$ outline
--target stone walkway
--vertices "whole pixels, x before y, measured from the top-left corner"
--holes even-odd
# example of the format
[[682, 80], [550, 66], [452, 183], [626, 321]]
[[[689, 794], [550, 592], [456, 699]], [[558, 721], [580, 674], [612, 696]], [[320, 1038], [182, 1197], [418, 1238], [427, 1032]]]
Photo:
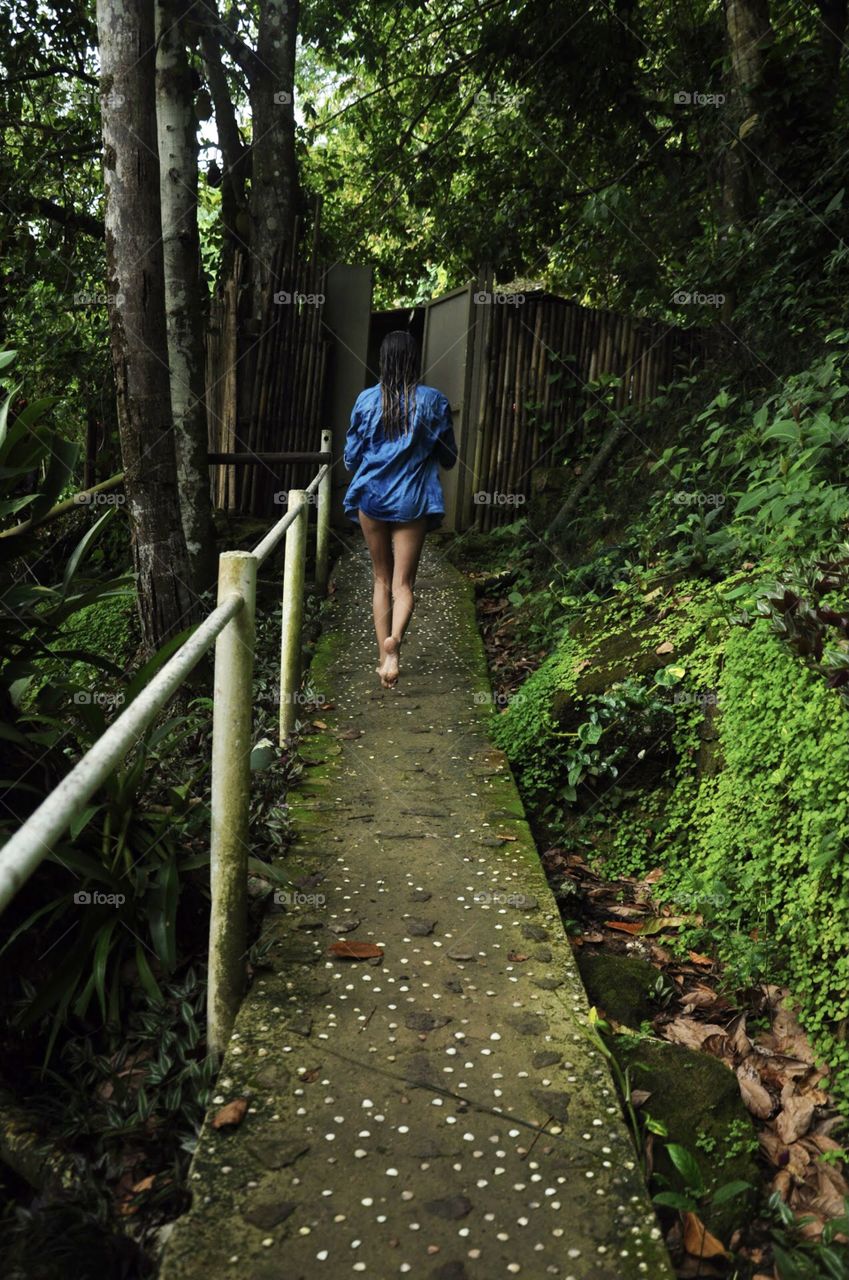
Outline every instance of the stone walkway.
[[[173, 1228], [160, 1280], [307, 1280], [344, 1275], [443, 1280], [560, 1277], [564, 1280], [666, 1280], [672, 1275], [604, 1060], [581, 1030], [588, 1014], [586, 998], [505, 759], [486, 739], [489, 679], [469, 586], [429, 542], [420, 568], [417, 607], [404, 649], [399, 687], [384, 692], [376, 676], [369, 567], [362, 549], [343, 555], [334, 574], [337, 588], [309, 680], [331, 705], [317, 718], [328, 727], [305, 743], [312, 762], [290, 800], [300, 840], [284, 864], [301, 896], [269, 914], [264, 937], [270, 948], [241, 1011], [191, 1170], [193, 1207]], [[240, 1126], [215, 1129], [211, 1119], [223, 1104], [242, 1097], [250, 1106]], [[375, 944], [384, 953], [371, 959], [336, 959], [327, 949], [344, 941]]]

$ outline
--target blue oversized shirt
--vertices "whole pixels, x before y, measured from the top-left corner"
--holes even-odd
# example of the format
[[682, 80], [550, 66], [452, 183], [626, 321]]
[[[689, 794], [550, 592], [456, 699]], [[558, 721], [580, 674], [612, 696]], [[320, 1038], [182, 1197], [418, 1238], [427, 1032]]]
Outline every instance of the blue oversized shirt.
[[381, 392], [379, 383], [361, 392], [354, 406], [344, 452], [344, 465], [355, 473], [344, 497], [344, 509], [348, 518], [357, 521], [359, 508], [374, 519], [394, 522], [415, 520], [427, 515], [429, 530], [442, 524], [445, 509], [438, 468], [440, 464], [449, 470], [457, 462], [457, 449], [449, 400], [435, 388], [423, 385], [417, 387], [412, 429], [394, 441], [384, 436], [381, 418]]

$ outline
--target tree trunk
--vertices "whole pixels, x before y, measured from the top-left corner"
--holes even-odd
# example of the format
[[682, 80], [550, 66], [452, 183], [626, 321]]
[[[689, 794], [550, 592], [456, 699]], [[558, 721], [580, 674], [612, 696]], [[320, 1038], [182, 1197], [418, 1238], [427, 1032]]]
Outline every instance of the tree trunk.
[[100, 51], [110, 335], [126, 494], [131, 522], [133, 553], [143, 648], [152, 653], [167, 638], [199, 619], [198, 599], [193, 591], [185, 539], [181, 522], [168, 372], [155, 107], [155, 55], [153, 6], [142, 0], [97, 0], [97, 20]]
[[251, 76], [250, 97], [252, 120], [252, 162], [250, 204], [252, 272], [251, 304], [253, 327], [257, 327], [261, 319], [263, 297], [269, 283], [274, 252], [281, 243], [288, 242], [293, 234], [297, 185], [293, 96], [298, 6], [297, 0], [261, 0], [256, 57]]
[[235, 248], [248, 246], [249, 224], [245, 184], [250, 153], [243, 143], [221, 54], [220, 31], [221, 27], [215, 0], [206, 0], [202, 14], [191, 13], [191, 19], [198, 23], [199, 41], [206, 79], [214, 110], [217, 133], [222, 156], [222, 193], [221, 216], [224, 239], [219, 275], [220, 279], [226, 281], [231, 277]]
[[773, 40], [768, 0], [725, 0], [725, 17], [730, 66], [730, 126], [733, 136], [728, 138], [723, 169], [723, 220], [726, 225], [739, 225], [750, 217], [754, 209], [760, 176], [757, 172], [758, 158], [762, 150], [766, 126], [763, 116], [760, 90], [763, 83], [766, 50]]
[[197, 214], [198, 184], [198, 149], [191, 77], [180, 6], [173, 0], [158, 0], [156, 7], [157, 38], [156, 93], [165, 302], [171, 404], [175, 439], [181, 516], [194, 588], [199, 594], [210, 586], [216, 575], [216, 542], [211, 510], [205, 389], [205, 312]]

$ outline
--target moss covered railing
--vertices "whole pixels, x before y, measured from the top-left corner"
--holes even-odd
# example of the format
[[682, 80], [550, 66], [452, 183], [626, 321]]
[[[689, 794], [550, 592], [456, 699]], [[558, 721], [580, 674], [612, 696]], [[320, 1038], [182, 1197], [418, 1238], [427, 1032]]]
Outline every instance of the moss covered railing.
[[330, 431], [323, 431], [320, 452], [297, 457], [323, 464], [304, 490], [289, 490], [287, 511], [251, 552], [229, 551], [220, 555], [217, 605], [50, 794], [0, 850], [0, 910], [4, 909], [49, 853], [53, 843], [82, 812], [91, 796], [119, 765], [206, 652], [215, 644], [211, 797], [211, 911], [207, 1021], [209, 1052], [222, 1053], [243, 993], [246, 928], [254, 648], [257, 569], [286, 535], [281, 630], [280, 743], [292, 734], [298, 683], [309, 503], [316, 501], [316, 585], [323, 591], [327, 580], [330, 516]]

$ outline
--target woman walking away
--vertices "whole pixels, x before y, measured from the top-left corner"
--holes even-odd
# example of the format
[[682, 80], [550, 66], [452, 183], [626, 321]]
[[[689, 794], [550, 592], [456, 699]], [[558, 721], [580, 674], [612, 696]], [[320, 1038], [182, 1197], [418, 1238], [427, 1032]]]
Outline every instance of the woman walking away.
[[384, 338], [380, 351], [380, 381], [360, 394], [354, 406], [344, 452], [345, 467], [355, 473], [344, 498], [346, 516], [361, 525], [372, 560], [374, 578], [373, 611], [379, 654], [378, 674], [384, 688], [397, 684], [401, 644], [413, 610], [415, 578], [426, 532], [441, 526], [445, 508], [438, 470], [439, 464], [450, 470], [457, 461], [457, 450], [449, 401], [440, 391], [418, 382], [419, 355], [415, 339], [406, 331], [393, 331]]

